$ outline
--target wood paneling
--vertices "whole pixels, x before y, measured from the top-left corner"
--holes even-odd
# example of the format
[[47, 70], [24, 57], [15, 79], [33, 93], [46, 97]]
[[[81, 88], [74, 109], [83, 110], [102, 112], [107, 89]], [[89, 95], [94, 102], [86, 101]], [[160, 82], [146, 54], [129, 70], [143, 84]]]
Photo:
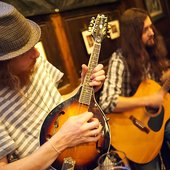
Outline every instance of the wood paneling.
[[51, 20], [52, 20], [55, 32], [55, 35], [58, 43], [58, 47], [60, 50], [62, 55], [62, 59], [65, 67], [66, 68], [65, 72], [67, 77], [69, 81], [69, 83], [65, 86], [67, 87], [63, 87], [60, 89], [62, 93], [66, 93], [69, 92], [78, 85], [78, 78], [77, 74], [75, 70], [75, 66], [72, 59], [72, 56], [69, 45], [68, 44], [68, 40], [65, 33], [65, 28], [64, 30], [62, 19], [60, 15], [58, 14], [51, 16]]

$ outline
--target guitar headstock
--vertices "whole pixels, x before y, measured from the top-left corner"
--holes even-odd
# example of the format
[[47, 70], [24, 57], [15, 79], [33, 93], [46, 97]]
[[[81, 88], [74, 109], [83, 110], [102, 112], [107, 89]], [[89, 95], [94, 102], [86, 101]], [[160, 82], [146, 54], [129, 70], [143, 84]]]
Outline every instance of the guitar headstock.
[[89, 27], [89, 30], [91, 33], [95, 42], [101, 43], [101, 42], [106, 35], [107, 34], [107, 30], [108, 22], [107, 17], [103, 14], [98, 14], [95, 20], [95, 17], [92, 17]]

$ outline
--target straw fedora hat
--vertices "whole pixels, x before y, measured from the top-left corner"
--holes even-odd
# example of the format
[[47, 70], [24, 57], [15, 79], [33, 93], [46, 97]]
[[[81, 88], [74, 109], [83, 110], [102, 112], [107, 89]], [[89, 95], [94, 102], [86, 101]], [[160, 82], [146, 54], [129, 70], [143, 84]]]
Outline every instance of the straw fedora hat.
[[41, 35], [41, 31], [39, 26], [35, 23], [32, 21], [27, 19], [13, 6], [9, 4], [2, 2], [0, 2], [0, 61], [8, 60], [16, 57], [26, 52], [32, 48], [39, 40]]

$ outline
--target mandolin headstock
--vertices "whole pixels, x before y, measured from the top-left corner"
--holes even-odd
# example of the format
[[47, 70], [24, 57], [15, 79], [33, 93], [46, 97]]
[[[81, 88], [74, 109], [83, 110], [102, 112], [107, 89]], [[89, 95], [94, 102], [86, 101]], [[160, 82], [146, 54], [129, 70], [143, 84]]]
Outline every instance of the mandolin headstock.
[[98, 14], [96, 18], [94, 17], [92, 17], [90, 22], [89, 29], [89, 30], [91, 33], [95, 42], [100, 43], [101, 43], [103, 39], [107, 34], [108, 25], [108, 21], [107, 17], [103, 14]]

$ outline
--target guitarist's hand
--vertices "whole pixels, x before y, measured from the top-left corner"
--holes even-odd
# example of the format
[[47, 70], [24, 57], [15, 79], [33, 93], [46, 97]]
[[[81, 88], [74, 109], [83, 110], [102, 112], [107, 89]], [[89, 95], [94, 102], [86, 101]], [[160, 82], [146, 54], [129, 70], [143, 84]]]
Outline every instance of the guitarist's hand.
[[[94, 87], [95, 92], [99, 90], [102, 86], [105, 79], [105, 72], [103, 68], [103, 65], [102, 64], [98, 64], [94, 69], [91, 75], [91, 81], [89, 85]], [[84, 64], [83, 63], [82, 68], [81, 79], [83, 83], [86, 74], [88, 70], [88, 67]]]
[[163, 72], [162, 77], [160, 79], [163, 84], [166, 80], [170, 78], [170, 69], [166, 70], [168, 71]]
[[147, 106], [155, 108], [160, 108], [158, 107], [162, 106], [164, 99], [165, 93], [161, 91], [159, 91], [147, 97], [148, 103], [148, 105]]
[[54, 138], [58, 138], [57, 139], [61, 138], [62, 142], [62, 144], [60, 145], [59, 142], [56, 143], [56, 145], [59, 145], [59, 146], [63, 145], [62, 150], [68, 148], [66, 147], [70, 147], [78, 145], [83, 143], [92, 142], [96, 142], [101, 137], [101, 133], [102, 127], [98, 119], [94, 118], [93, 117], [93, 113], [89, 112], [85, 112], [85, 113], [75, 116], [71, 116], [62, 126], [56, 135], [53, 136], [53, 140], [53, 141], [55, 140]]

